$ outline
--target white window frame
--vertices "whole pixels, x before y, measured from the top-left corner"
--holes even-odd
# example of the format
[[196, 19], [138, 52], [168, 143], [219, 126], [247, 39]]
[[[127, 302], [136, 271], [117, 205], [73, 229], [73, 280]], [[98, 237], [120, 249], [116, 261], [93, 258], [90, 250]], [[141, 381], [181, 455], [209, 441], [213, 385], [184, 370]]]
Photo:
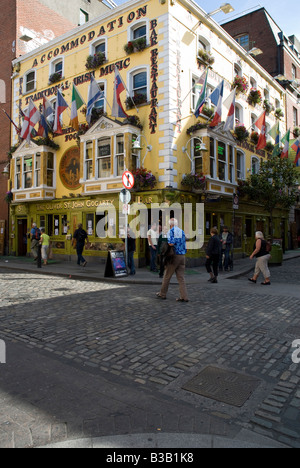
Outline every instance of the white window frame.
[[107, 80], [97, 80], [97, 83], [100, 88], [101, 85], [101, 87], [103, 86], [104, 95], [103, 100], [103, 110], [104, 114], [106, 112], [107, 104], [106, 94], [107, 90]]
[[[245, 164], [246, 160], [245, 153], [239, 149], [238, 149], [236, 153], [236, 179], [239, 180], [245, 180]], [[240, 173], [240, 177], [238, 177], [238, 157], [239, 153], [242, 157]]]
[[134, 39], [134, 31], [145, 25], [146, 27], [146, 35], [140, 37], [146, 37], [146, 43], [148, 46], [149, 42], [150, 32], [149, 19], [145, 18], [138, 20], [131, 26], [127, 29], [127, 42], [133, 41]]
[[[56, 188], [56, 181], [55, 177], [56, 171], [56, 153], [53, 151], [49, 151], [47, 152], [46, 167], [46, 184], [45, 184], [47, 188], [52, 189]], [[48, 165], [48, 156], [50, 152], [53, 156], [53, 169], [49, 168]], [[48, 178], [48, 172], [51, 171], [52, 171], [52, 178], [53, 182], [52, 186], [51, 186], [47, 184]]]
[[105, 45], [105, 58], [107, 59], [108, 50], [107, 46], [108, 42], [107, 36], [103, 36], [100, 38], [98, 38], [91, 43], [89, 47], [89, 49], [90, 55], [94, 55], [96, 53], [95, 50], [97, 46], [104, 43]]
[[150, 69], [149, 65], [142, 65], [144, 66], [140, 66], [136, 67], [127, 73], [127, 83], [129, 83], [129, 92], [131, 97], [133, 97], [133, 78], [136, 74], [140, 73], [145, 72], [147, 77], [147, 101], [149, 101], [150, 91]]
[[50, 62], [49, 67], [49, 79], [52, 74], [56, 73], [55, 70], [56, 63], [57, 64], [61, 62], [62, 63], [61, 78], [62, 80], [64, 77], [64, 57], [62, 56], [57, 56]]
[[[96, 159], [95, 178], [98, 180], [106, 180], [110, 178], [111, 178], [111, 167], [110, 170], [110, 175], [107, 177], [101, 177], [99, 173], [99, 165], [100, 159], [110, 158], [110, 164], [112, 164], [112, 153], [111, 155], [112, 149], [112, 143], [111, 136], [104, 136], [104, 135], [97, 138], [96, 143]], [[105, 139], [110, 141], [110, 155], [108, 156], [99, 156], [99, 143], [101, 140], [105, 140]]]
[[[93, 176], [90, 177], [92, 178], [88, 178], [88, 172], [87, 167], [88, 169], [88, 164], [92, 163], [92, 169], [94, 164], [93, 151], [93, 140], [88, 140], [84, 142], [84, 181], [89, 181], [93, 180]], [[88, 144], [91, 144], [91, 147], [92, 153], [90, 158], [87, 158], [87, 150]]]
[[[125, 155], [126, 157], [125, 150], [125, 137], [124, 133], [117, 133], [114, 137], [114, 176], [117, 177], [121, 177], [125, 169]], [[118, 137], [122, 137], [123, 141], [123, 151], [122, 153], [118, 153], [117, 150], [117, 141]], [[118, 174], [118, 160], [120, 156], [123, 156], [124, 161], [122, 174]]]
[[[198, 49], [199, 51], [202, 47], [203, 49], [202, 44], [205, 46], [204, 50], [209, 53], [211, 53], [212, 47], [210, 42], [206, 37], [201, 34], [198, 34], [197, 37], [197, 56], [198, 54]], [[200, 47], [200, 42], [202, 43]]]
[[[29, 69], [24, 76], [23, 86], [25, 87], [25, 91], [22, 93], [24, 94], [22, 95], [27, 94], [34, 92], [36, 89], [36, 70], [34, 69]], [[34, 73], [34, 78], [33, 82], [34, 84], [32, 89], [28, 90], [27, 89], [27, 78], [30, 73]]]
[[[42, 176], [41, 170], [42, 158], [42, 154], [39, 152], [38, 152], [34, 154], [34, 182], [33, 186], [36, 188], [41, 186]], [[37, 168], [37, 158], [38, 154], [40, 158], [40, 166], [41, 167]], [[37, 179], [39, 174], [40, 184], [36, 183], [38, 182]]]

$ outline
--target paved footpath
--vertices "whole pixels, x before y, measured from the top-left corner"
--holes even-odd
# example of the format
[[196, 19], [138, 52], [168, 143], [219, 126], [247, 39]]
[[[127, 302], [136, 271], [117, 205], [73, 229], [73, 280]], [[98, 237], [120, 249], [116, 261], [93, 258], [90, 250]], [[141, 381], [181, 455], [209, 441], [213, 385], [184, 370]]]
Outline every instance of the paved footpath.
[[[227, 447], [279, 446], [298, 447], [300, 435], [300, 365], [292, 362], [293, 341], [300, 338], [300, 258], [292, 258], [298, 253], [291, 253], [281, 267], [272, 268], [272, 285], [268, 287], [248, 283], [246, 272], [249, 268], [249, 259], [240, 262], [235, 271], [240, 276], [234, 279], [229, 275], [221, 275], [218, 285], [207, 284], [207, 274], [194, 268], [187, 276], [190, 300], [188, 304], [177, 303], [178, 287], [172, 284], [167, 302], [155, 298], [157, 278], [144, 271], [140, 280], [145, 284], [118, 282], [82, 281], [48, 271], [47, 277], [10, 262], [0, 261], [0, 339], [6, 342], [6, 364], [0, 364], [0, 447], [35, 447], [58, 443], [62, 446], [72, 446], [107, 447]], [[257, 379], [259, 383], [251, 396], [241, 408], [182, 389], [184, 385], [208, 366], [234, 371]]]

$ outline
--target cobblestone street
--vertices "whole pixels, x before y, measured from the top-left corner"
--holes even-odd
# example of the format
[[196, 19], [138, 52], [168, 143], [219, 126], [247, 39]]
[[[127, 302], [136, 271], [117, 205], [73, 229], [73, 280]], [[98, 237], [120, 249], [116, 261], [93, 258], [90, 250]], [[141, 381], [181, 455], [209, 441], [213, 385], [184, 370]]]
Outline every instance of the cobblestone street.
[[[157, 286], [147, 285], [108, 284], [59, 278], [54, 276], [41, 277], [37, 274], [0, 270], [1, 305], [0, 310], [0, 338], [7, 343], [7, 365], [1, 365], [0, 392], [0, 446], [10, 446], [12, 437], [16, 445], [30, 446], [68, 439], [73, 434], [66, 430], [68, 422], [64, 413], [62, 421], [57, 414], [51, 419], [51, 408], [47, 408], [49, 421], [43, 419], [44, 428], [39, 421], [39, 435], [36, 440], [33, 435], [37, 429], [33, 419], [18, 422], [18, 411], [25, 411], [20, 405], [29, 397], [19, 380], [23, 371], [12, 359], [22, 349], [37, 358], [32, 364], [27, 389], [34, 385], [34, 376], [41, 372], [38, 367], [44, 359], [51, 360], [51, 369], [55, 373], [55, 363], [80, 372], [84, 370], [87, 381], [92, 377], [122, 384], [136, 398], [141, 402], [149, 392], [158, 400], [183, 407], [177, 414], [176, 424], [166, 418], [162, 411], [152, 427], [163, 431], [178, 432], [210, 433], [214, 427], [228, 436], [235, 427], [244, 428], [291, 446], [298, 446], [300, 435], [300, 364], [292, 363], [293, 341], [300, 338], [300, 259], [285, 261], [282, 267], [272, 268], [272, 285], [268, 288], [248, 283], [247, 277], [228, 280], [221, 277], [217, 285], [207, 284], [207, 278], [201, 277], [199, 283], [188, 285], [190, 303], [176, 303], [177, 287], [172, 285], [167, 302], [156, 299]], [[256, 377], [260, 384], [246, 403], [239, 408], [183, 390], [184, 384], [209, 365], [236, 371]], [[141, 417], [138, 423], [125, 424], [116, 429], [115, 421], [117, 410], [93, 417], [93, 407], [88, 407], [88, 391], [82, 397], [82, 404], [89, 412], [81, 418], [94, 422], [88, 432], [82, 429], [83, 422], [77, 417], [82, 433], [93, 435], [105, 435], [149, 430], [149, 413], [146, 425]], [[37, 411], [37, 401], [45, 399], [48, 390], [56, 400], [68, 402], [68, 395], [63, 394], [52, 374], [48, 371], [47, 390], [39, 384], [41, 393], [26, 411]], [[16, 381], [8, 383], [9, 374], [14, 374]], [[32, 435], [22, 438], [21, 428]], [[74, 427], [75, 415], [68, 414]], [[45, 428], [51, 422], [51, 432]]]

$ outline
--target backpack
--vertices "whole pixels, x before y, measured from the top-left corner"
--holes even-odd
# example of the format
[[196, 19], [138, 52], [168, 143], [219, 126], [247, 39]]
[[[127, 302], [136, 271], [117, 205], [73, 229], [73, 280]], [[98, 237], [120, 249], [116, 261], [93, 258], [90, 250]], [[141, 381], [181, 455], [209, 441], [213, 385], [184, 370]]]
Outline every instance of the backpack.
[[77, 242], [81, 244], [83, 243], [84, 245], [85, 241], [85, 240], [87, 236], [86, 237], [86, 232], [82, 229], [80, 230], [78, 230], [77, 237], [76, 235], [77, 241]]
[[269, 254], [271, 252], [272, 246], [270, 241], [267, 241], [266, 244], [266, 250]]
[[40, 241], [41, 237], [41, 233], [40, 229], [36, 228], [35, 229], [35, 233], [33, 237], [35, 240]]

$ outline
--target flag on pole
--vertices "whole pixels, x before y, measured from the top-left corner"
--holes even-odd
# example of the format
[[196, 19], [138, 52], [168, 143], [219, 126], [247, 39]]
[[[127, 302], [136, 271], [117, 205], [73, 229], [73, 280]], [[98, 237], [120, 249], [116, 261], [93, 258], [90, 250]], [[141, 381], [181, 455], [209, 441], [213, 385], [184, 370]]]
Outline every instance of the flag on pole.
[[236, 91], [236, 87], [229, 96], [224, 103], [224, 106], [230, 104], [228, 114], [223, 130], [224, 132], [227, 131], [234, 130], [235, 124], [235, 107]]
[[57, 91], [56, 105], [55, 108], [55, 115], [54, 119], [53, 132], [58, 134], [62, 134], [61, 122], [60, 121], [60, 116], [63, 112], [63, 111], [69, 107], [62, 95], [59, 89]]
[[209, 69], [207, 67], [207, 70], [203, 73], [198, 82], [196, 85], [196, 88], [201, 89], [200, 93], [195, 109], [194, 115], [198, 118], [201, 112], [201, 108], [202, 108], [206, 100], [206, 96], [207, 82]]
[[20, 135], [21, 131], [21, 130], [15, 123], [4, 109], [2, 107], [2, 110], [6, 116], [10, 121], [15, 128], [18, 135]]
[[125, 118], [128, 117], [128, 116], [124, 110], [121, 102], [120, 97], [121, 92], [125, 90], [126, 88], [120, 75], [119, 71], [117, 67], [115, 67], [115, 71], [114, 90], [113, 103], [112, 112], [112, 116], [121, 118]]
[[296, 155], [294, 163], [297, 167], [300, 167], [300, 142], [299, 137], [294, 143], [292, 146], [292, 149], [296, 151]]
[[279, 120], [271, 129], [269, 132], [269, 135], [275, 140], [275, 144], [274, 149], [272, 155], [275, 157], [280, 155], [281, 154], [280, 145], [280, 125]]
[[289, 129], [285, 136], [281, 140], [284, 145], [283, 151], [282, 151], [281, 155], [281, 159], [285, 159], [288, 158], [289, 154], [289, 149], [290, 135], [290, 131]]
[[256, 147], [257, 150], [265, 148], [267, 143], [266, 136], [266, 112], [264, 112], [258, 119], [254, 124], [260, 131], [261, 132], [259, 138], [258, 143]]
[[20, 136], [22, 137], [20, 138], [26, 139], [29, 143], [31, 136], [31, 134], [36, 124], [40, 120], [41, 116], [40, 112], [37, 109], [35, 105], [32, 100], [33, 99], [30, 99], [28, 108], [24, 114], [24, 121], [22, 127]]
[[91, 123], [92, 111], [93, 108], [97, 101], [104, 98], [104, 92], [101, 91], [94, 77], [92, 76], [91, 75], [91, 80], [88, 91], [87, 111], [86, 115], [86, 119], [89, 125]]
[[211, 102], [215, 105], [217, 104], [216, 113], [215, 111], [214, 117], [211, 123], [210, 122], [210, 127], [214, 127], [221, 123], [222, 119], [222, 105], [224, 86], [224, 80], [222, 80], [222, 81], [213, 92], [210, 96]]
[[73, 84], [72, 97], [71, 107], [71, 111], [70, 124], [74, 129], [78, 131], [79, 130], [78, 115], [78, 110], [81, 106], [85, 104], [83, 99], [78, 91], [76, 86], [74, 82]]
[[43, 101], [42, 108], [41, 117], [38, 130], [37, 135], [43, 137], [48, 137], [49, 127], [48, 118], [52, 115], [54, 114], [54, 110], [52, 106], [48, 100], [44, 95], [43, 97]]

